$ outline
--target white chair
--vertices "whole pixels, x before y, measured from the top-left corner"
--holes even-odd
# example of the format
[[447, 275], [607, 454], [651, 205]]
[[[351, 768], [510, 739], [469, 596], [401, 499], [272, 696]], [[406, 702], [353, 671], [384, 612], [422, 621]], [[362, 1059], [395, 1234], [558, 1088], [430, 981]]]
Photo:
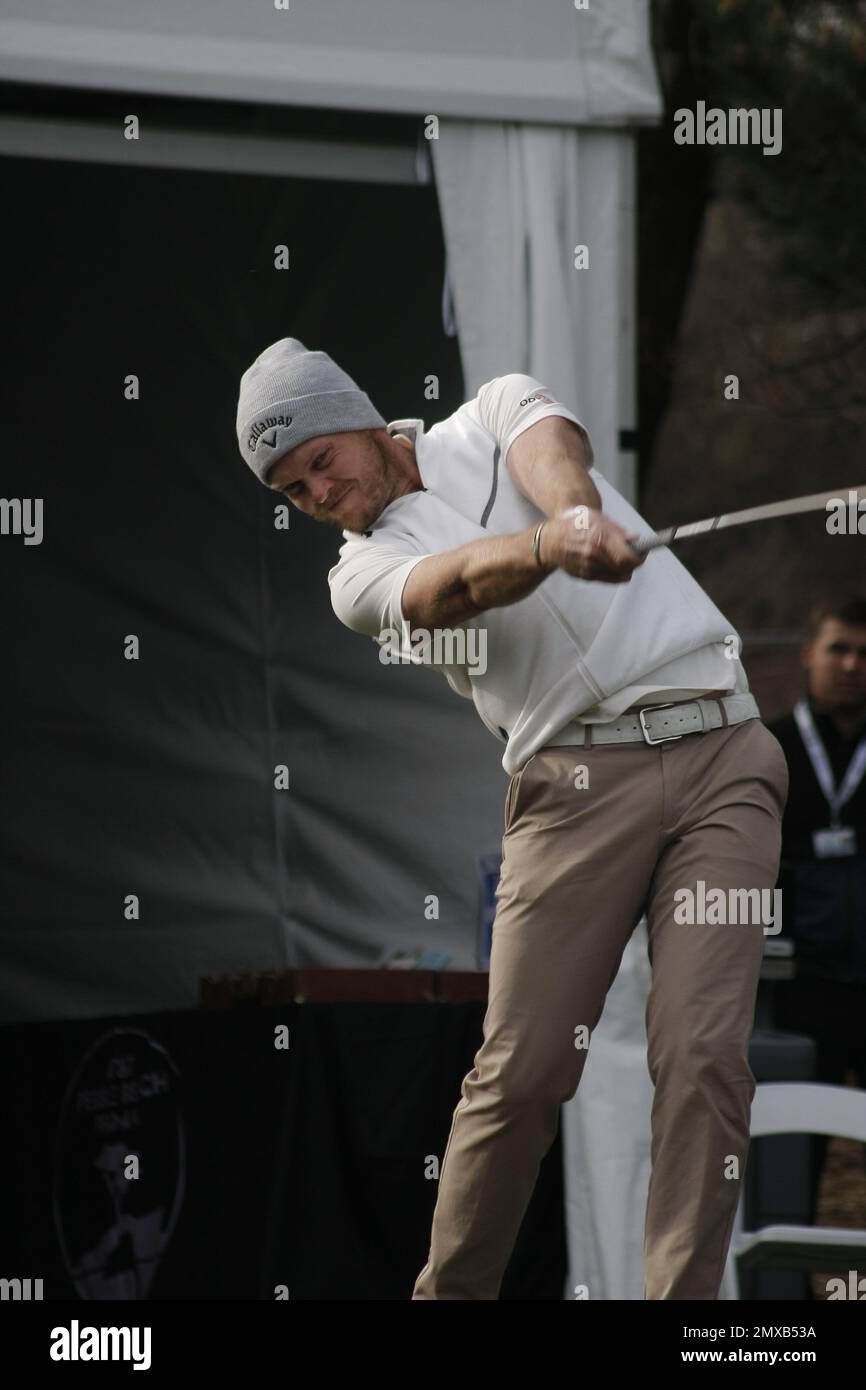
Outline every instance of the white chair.
[[[743, 1228], [743, 1194], [741, 1190], [719, 1300], [740, 1298], [739, 1271], [772, 1260], [773, 1267], [805, 1271], [824, 1270], [848, 1270], [861, 1256], [860, 1272], [866, 1275], [866, 1230], [794, 1225], [770, 1225], [750, 1232]], [[866, 1092], [857, 1089], [816, 1083], [782, 1082], [757, 1084], [753, 1100], [750, 1127], [752, 1139], [778, 1134], [818, 1134], [836, 1136], [866, 1143]]]

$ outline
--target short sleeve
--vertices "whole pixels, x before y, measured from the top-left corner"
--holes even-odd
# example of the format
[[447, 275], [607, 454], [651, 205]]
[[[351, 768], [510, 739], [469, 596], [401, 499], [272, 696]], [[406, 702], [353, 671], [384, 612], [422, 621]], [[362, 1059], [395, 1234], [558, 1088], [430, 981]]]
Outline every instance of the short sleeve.
[[403, 588], [410, 573], [426, 555], [410, 555], [390, 547], [362, 542], [347, 542], [341, 549], [339, 562], [328, 572], [332, 609], [343, 624], [354, 631], [377, 639], [388, 630], [402, 630], [404, 618], [401, 604]]
[[573, 422], [582, 432], [589, 450], [589, 462], [593, 463], [593, 452], [588, 432], [582, 421], [537, 379], [526, 374], [514, 373], [490, 380], [480, 388], [476, 398], [480, 421], [499, 444], [504, 458], [513, 442], [523, 431], [547, 416], [559, 415]]
[[[384, 651], [379, 660], [406, 660], [427, 666], [445, 677], [452, 689], [465, 698], [472, 698], [472, 685], [467, 667], [448, 661], [452, 651], [447, 642], [439, 652], [434, 633], [417, 640], [419, 630], [415, 628], [413, 641], [402, 608], [402, 593], [409, 575], [426, 554], [411, 556], [387, 546], [348, 541], [341, 549], [339, 562], [329, 571], [328, 579], [333, 610], [342, 623], [353, 631], [373, 638]], [[473, 620], [468, 620], [462, 626], [473, 626]]]

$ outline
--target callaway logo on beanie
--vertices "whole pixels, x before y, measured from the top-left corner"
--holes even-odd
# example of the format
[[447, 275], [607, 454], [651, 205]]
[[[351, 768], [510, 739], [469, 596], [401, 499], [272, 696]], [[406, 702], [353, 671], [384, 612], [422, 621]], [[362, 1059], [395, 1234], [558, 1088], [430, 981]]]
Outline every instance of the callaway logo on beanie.
[[237, 414], [237, 434], [241, 455], [262, 483], [266, 484], [268, 472], [278, 458], [309, 438], [321, 435], [386, 426], [386, 422], [351, 378], [325, 352], [308, 350], [298, 339], [284, 338], [267, 347], [242, 375]]

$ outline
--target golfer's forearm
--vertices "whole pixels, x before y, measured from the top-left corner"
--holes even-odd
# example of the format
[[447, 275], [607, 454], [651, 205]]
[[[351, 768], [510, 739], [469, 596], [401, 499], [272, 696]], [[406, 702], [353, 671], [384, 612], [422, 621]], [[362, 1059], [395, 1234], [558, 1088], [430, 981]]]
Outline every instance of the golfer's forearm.
[[601, 496], [587, 469], [572, 457], [559, 455], [544, 460], [544, 467], [537, 467], [532, 477], [532, 502], [549, 518], [561, 516], [566, 510], [581, 505], [600, 512], [603, 508]]
[[580, 505], [599, 512], [603, 511], [602, 499], [593, 480], [587, 474], [577, 479], [566, 477], [551, 477], [539, 491], [540, 501], [536, 504], [549, 519], [563, 515], [567, 510]]
[[463, 621], [489, 609], [514, 603], [531, 593], [556, 567], [546, 561], [540, 565], [534, 557], [532, 544], [536, 527], [518, 533], [481, 539], [440, 555], [428, 557], [415, 567], [404, 586], [402, 600], [403, 613], [413, 627], [443, 627]]
[[506, 465], [518, 489], [547, 517], [556, 517], [569, 508], [582, 505], [597, 511], [603, 510], [601, 497], [589, 472], [594, 460], [592, 446], [584, 430], [562, 416], [550, 416], [538, 422], [520, 435], [512, 444], [506, 457]]
[[533, 553], [533, 538], [537, 527], [533, 526], [522, 532], [474, 542], [463, 548], [465, 556], [462, 566], [462, 577], [467, 601], [479, 612], [513, 603], [528, 595], [551, 573], [555, 566], [546, 562], [539, 564]]

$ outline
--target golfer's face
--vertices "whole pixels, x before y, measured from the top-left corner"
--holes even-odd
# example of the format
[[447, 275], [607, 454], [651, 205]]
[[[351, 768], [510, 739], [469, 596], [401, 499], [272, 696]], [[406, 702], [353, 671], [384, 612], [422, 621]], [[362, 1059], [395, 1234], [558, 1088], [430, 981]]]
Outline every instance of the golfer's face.
[[836, 619], [826, 619], [813, 641], [805, 650], [804, 663], [809, 671], [809, 690], [816, 698], [846, 706], [866, 705], [866, 627], [849, 625]]
[[276, 462], [267, 484], [284, 495], [300, 510], [314, 519], [353, 531], [362, 531], [380, 514], [387, 502], [389, 493], [387, 470], [381, 451], [369, 432], [357, 431], [316, 437], [301, 444]]

